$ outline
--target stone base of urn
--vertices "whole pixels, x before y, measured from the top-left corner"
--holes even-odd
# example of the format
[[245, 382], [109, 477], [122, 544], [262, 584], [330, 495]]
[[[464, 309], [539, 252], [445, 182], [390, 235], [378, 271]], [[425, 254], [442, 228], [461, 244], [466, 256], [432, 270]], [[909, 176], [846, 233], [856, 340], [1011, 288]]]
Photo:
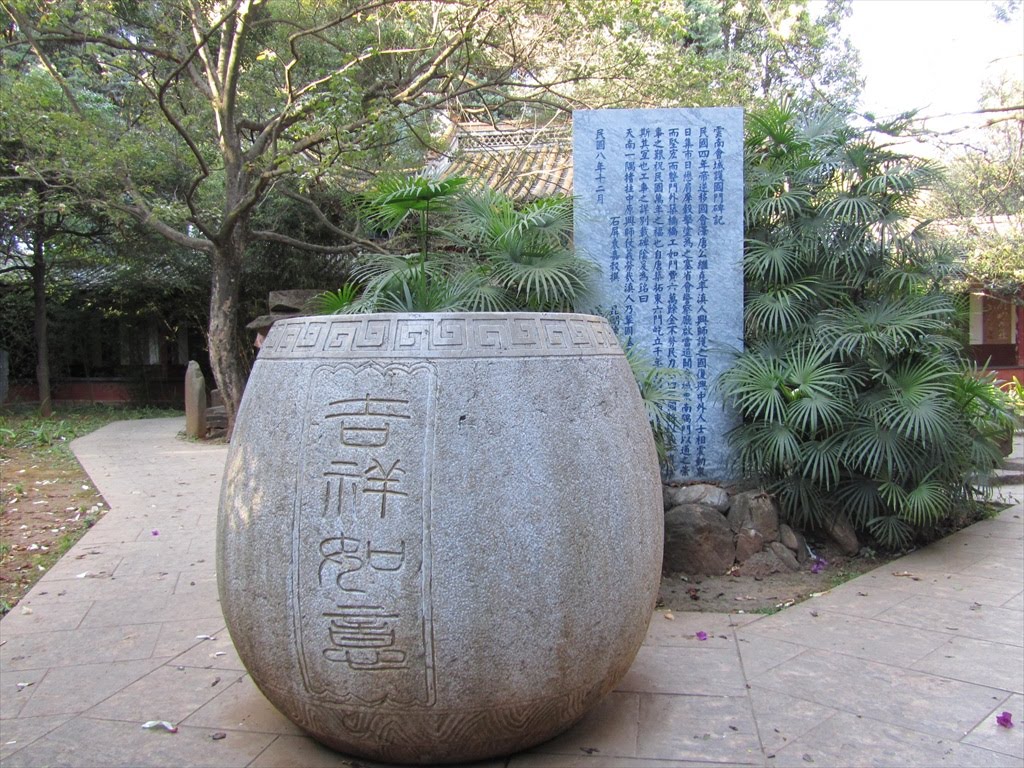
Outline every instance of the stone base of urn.
[[606, 321], [586, 315], [481, 314], [308, 317], [276, 322], [263, 344], [237, 419], [223, 487], [218, 530], [218, 571], [222, 606], [235, 645], [252, 678], [275, 706], [320, 741], [345, 753], [391, 762], [461, 762], [508, 754], [547, 740], [576, 722], [623, 677], [641, 644], [657, 597], [663, 542], [662, 498], [656, 455], [634, 378]]

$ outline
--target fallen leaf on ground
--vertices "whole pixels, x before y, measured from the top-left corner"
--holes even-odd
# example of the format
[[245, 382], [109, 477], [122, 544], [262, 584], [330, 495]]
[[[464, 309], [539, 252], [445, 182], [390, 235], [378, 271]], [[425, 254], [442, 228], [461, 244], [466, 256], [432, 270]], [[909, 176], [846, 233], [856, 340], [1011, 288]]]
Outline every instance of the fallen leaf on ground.
[[892, 575], [898, 577], [907, 577], [915, 581], [921, 581], [920, 577], [917, 576], [908, 571], [901, 571], [897, 572], [893, 572]]

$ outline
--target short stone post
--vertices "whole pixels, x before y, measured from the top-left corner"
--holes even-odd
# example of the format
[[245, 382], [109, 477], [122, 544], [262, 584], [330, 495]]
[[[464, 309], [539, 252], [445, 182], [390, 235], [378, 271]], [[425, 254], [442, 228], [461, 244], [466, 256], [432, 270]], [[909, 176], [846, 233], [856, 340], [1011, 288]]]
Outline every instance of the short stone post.
[[207, 398], [205, 379], [199, 365], [196, 361], [190, 361], [187, 368], [185, 379], [185, 388], [186, 434], [189, 438], [205, 439], [207, 432], [206, 418]]

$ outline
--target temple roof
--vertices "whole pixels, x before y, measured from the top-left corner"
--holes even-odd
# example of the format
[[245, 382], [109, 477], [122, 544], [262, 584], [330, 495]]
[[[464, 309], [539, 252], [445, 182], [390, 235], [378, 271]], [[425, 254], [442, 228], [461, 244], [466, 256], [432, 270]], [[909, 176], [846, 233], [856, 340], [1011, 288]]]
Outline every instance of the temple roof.
[[561, 194], [571, 196], [573, 179], [571, 127], [563, 122], [538, 127], [506, 122], [495, 123], [462, 123], [454, 125], [449, 146], [430, 163], [432, 169], [447, 176], [463, 176], [522, 200]]

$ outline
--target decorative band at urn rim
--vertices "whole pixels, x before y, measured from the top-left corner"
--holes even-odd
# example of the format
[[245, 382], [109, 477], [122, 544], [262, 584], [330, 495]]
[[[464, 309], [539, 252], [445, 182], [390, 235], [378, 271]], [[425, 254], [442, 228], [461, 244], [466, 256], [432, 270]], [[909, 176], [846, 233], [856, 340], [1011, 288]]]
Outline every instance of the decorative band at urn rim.
[[280, 320], [274, 324], [260, 349], [259, 360], [283, 360], [315, 357], [322, 358], [493, 358], [622, 355], [622, 350], [606, 319], [594, 315], [545, 313], [434, 313], [412, 314], [382, 314], [312, 316]]

